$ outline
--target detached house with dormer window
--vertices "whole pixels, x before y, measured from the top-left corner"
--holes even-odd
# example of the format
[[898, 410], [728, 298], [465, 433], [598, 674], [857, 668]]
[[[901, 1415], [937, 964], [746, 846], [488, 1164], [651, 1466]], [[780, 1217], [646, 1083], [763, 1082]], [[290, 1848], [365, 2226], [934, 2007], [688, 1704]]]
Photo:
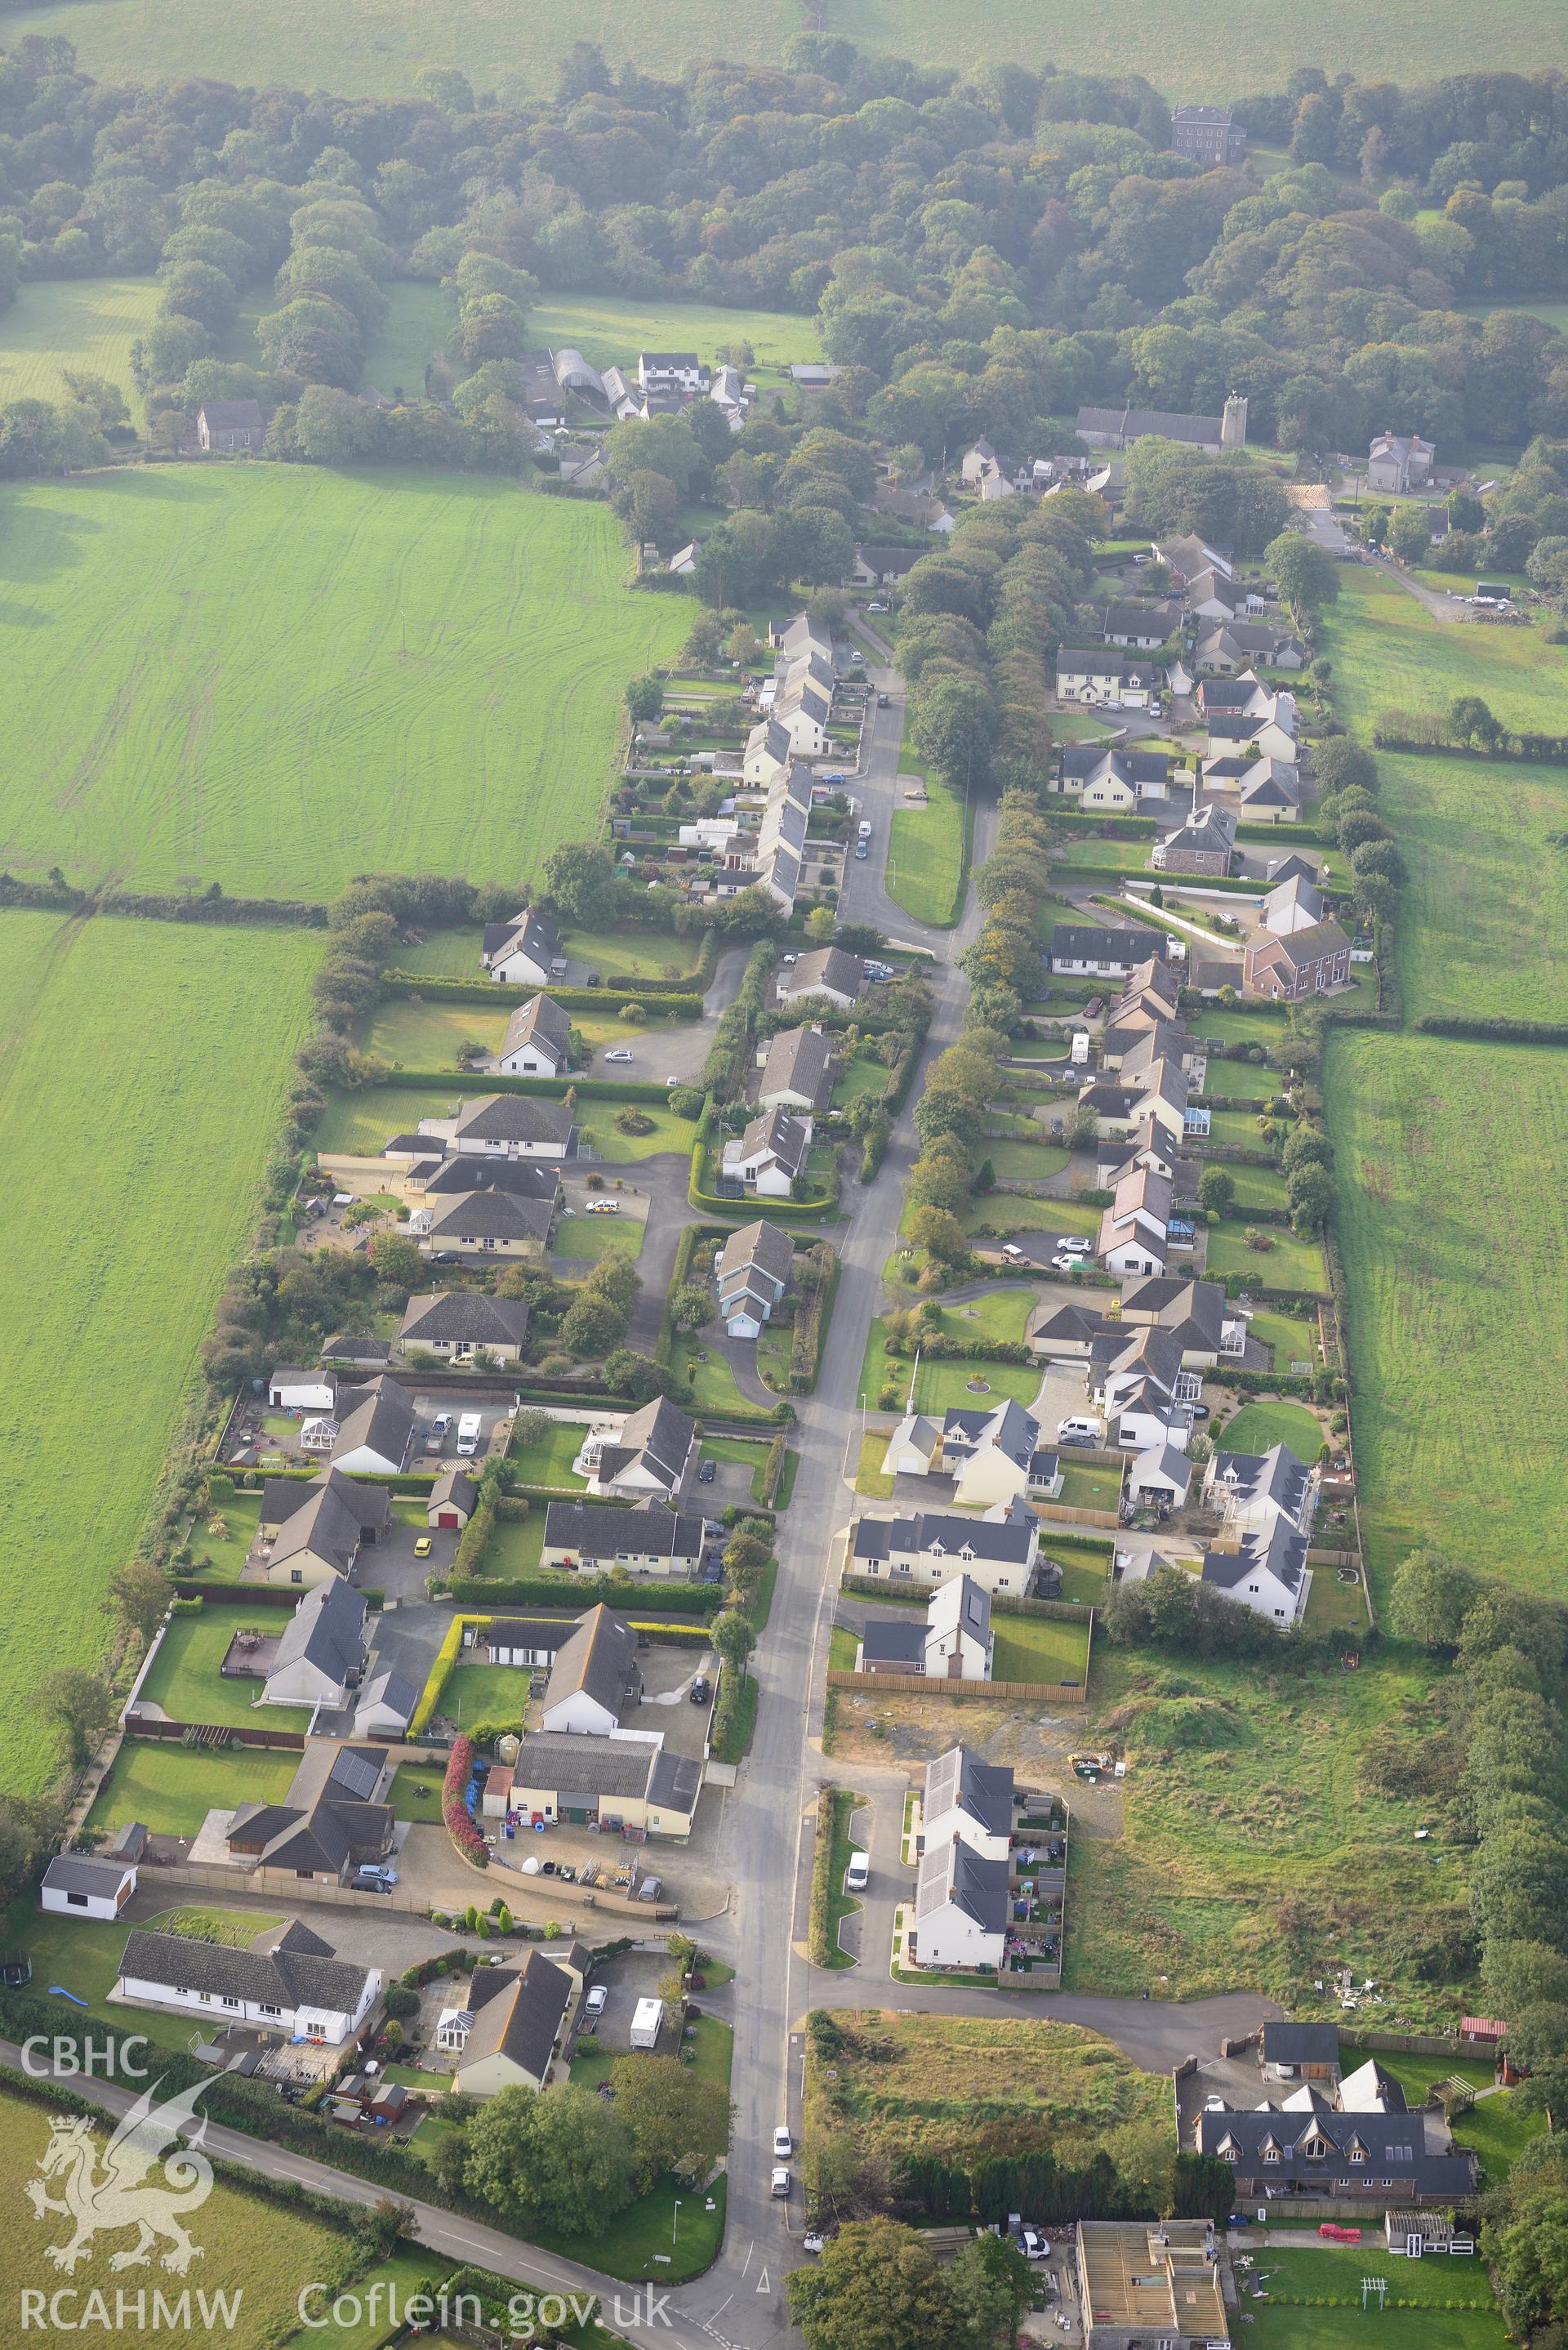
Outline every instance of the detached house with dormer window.
[[1040, 1523], [1024, 1504], [1017, 1503], [999, 1521], [927, 1513], [892, 1520], [860, 1518], [846, 1546], [846, 1570], [852, 1574], [884, 1580], [893, 1586], [935, 1588], [963, 1574], [990, 1595], [1028, 1596], [1038, 1555]]

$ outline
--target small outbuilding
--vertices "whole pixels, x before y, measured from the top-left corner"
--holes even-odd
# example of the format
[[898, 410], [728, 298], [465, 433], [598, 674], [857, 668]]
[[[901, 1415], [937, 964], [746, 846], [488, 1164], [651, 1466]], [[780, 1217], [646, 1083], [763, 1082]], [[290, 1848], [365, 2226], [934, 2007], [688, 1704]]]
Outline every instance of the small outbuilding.
[[129, 1860], [71, 1851], [54, 1856], [41, 1879], [40, 1900], [44, 1911], [111, 1922], [119, 1917], [137, 1887], [137, 1869]]

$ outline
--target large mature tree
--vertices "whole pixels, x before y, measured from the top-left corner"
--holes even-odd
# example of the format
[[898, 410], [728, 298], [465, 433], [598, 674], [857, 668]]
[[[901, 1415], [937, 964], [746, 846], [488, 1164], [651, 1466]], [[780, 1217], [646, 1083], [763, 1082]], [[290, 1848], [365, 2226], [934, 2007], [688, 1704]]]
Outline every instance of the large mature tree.
[[1013, 2343], [1019, 2321], [1032, 2296], [1034, 2282], [1028, 2262], [1011, 2238], [984, 2232], [958, 2253], [948, 2272], [947, 2282], [957, 2326], [967, 2350], [996, 2350], [996, 2345]]
[[832, 2239], [816, 2266], [794, 2270], [786, 2282], [791, 2314], [812, 2350], [953, 2350], [956, 2320], [946, 2276], [928, 2248], [912, 2230], [884, 2220], [851, 2223]]
[[59, 1729], [70, 1762], [78, 1766], [88, 1760], [98, 1739], [114, 1717], [114, 1700], [106, 1683], [96, 1675], [74, 1667], [58, 1667], [46, 1674], [34, 1691], [34, 1710]]
[[633, 2198], [637, 2168], [631, 2134], [614, 2110], [592, 2094], [567, 2085], [543, 2095], [524, 2085], [504, 2089], [468, 2124], [464, 2181], [469, 2190], [502, 2210], [574, 2233], [597, 2235]]
[[645, 2191], [666, 2174], [688, 2163], [711, 2161], [723, 2153], [728, 2138], [732, 2113], [727, 2092], [721, 2084], [705, 2080], [673, 2056], [636, 2054], [618, 2059], [610, 2071], [618, 2114], [632, 2135], [639, 2186]]
[[569, 923], [591, 930], [612, 921], [616, 910], [616, 868], [610, 850], [597, 841], [569, 840], [558, 843], [545, 859], [540, 886], [541, 893], [555, 912]]

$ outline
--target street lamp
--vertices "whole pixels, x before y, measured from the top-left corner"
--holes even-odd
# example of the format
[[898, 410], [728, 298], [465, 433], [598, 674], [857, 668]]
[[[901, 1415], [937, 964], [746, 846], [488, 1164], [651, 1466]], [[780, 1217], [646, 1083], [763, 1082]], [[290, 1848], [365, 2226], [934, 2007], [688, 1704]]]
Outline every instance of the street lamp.
[[675, 2199], [673, 2209], [672, 2233], [672, 2251], [677, 2241], [679, 2213], [680, 2203], [680, 2199]]

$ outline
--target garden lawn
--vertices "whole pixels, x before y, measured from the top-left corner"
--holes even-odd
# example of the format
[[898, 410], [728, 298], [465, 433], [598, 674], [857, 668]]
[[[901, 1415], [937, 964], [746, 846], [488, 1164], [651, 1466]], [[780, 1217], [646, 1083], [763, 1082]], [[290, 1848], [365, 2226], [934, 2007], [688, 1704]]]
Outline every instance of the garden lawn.
[[[260, 1493], [237, 1493], [231, 1499], [215, 1500], [208, 1512], [198, 1514], [191, 1536], [192, 1564], [182, 1571], [204, 1581], [237, 1582], [259, 1527]], [[229, 1530], [223, 1537], [215, 1536], [208, 1531], [208, 1518], [219, 1516]]]
[[[453, 312], [444, 288], [435, 284], [394, 281], [382, 286], [387, 311], [381, 327], [365, 341], [359, 387], [373, 387], [388, 397], [420, 395], [423, 390], [426, 366], [432, 357], [442, 353], [454, 327]], [[460, 361], [452, 361], [454, 374], [461, 378], [469, 371]]]
[[[1044, 1181], [1059, 1174], [1068, 1162], [1069, 1154], [1065, 1147], [1044, 1139], [1036, 1141], [1021, 1138], [995, 1139], [988, 1138], [977, 1145], [997, 1178], [1011, 1180]], [[1045, 1129], [1037, 1126], [1035, 1131], [1044, 1136]]]
[[[723, 2233], [726, 2186], [722, 2175], [706, 2195], [667, 2178], [611, 2220], [603, 2231], [588, 2237], [538, 2230], [529, 2239], [542, 2248], [618, 2279], [680, 2282], [702, 2272], [716, 2256]], [[715, 2085], [729, 2086], [732, 2054], [732, 2027], [711, 2017], [701, 2017], [692, 2028], [691, 2048], [699, 2077]], [[595, 2085], [609, 2068], [609, 2052], [582, 2049], [571, 2066], [574, 2082]]]
[[422, 1766], [405, 1762], [397, 1768], [389, 1794], [383, 1799], [392, 1809], [397, 1821], [403, 1823], [439, 1823], [441, 1817], [442, 1770], [439, 1765]]
[[829, 1669], [854, 1670], [859, 1644], [859, 1637], [856, 1630], [845, 1626], [835, 1625], [830, 1628]]
[[[719, 342], [750, 341], [758, 366], [774, 369], [821, 358], [820, 334], [815, 318], [763, 309], [748, 309], [659, 299], [650, 300], [575, 294], [557, 303], [545, 303], [529, 308], [529, 334], [552, 348], [575, 347], [597, 368], [618, 363], [632, 371], [642, 349], [695, 348], [711, 364]], [[709, 56], [734, 57], [748, 48], [747, 36], [732, 26], [718, 34], [718, 46], [711, 50], [688, 43], [684, 53], [688, 59]]]
[[1009, 1614], [993, 1616], [994, 1648], [992, 1671], [994, 1679], [1084, 1686], [1089, 1655], [1089, 1625], [1060, 1617], [1019, 1617]]
[[[585, 1422], [551, 1420], [542, 1437], [535, 1442], [524, 1445], [518, 1442], [515, 1434], [506, 1458], [513, 1481], [529, 1485], [580, 1489], [586, 1488], [587, 1479], [573, 1472], [572, 1466], [587, 1431]], [[536, 1504], [530, 1516], [543, 1513], [544, 1504]]]
[[[1250, 2350], [1506, 2350], [1511, 2340], [1501, 2314], [1396, 2307], [1392, 2297], [1380, 2314], [1375, 2306], [1364, 2312], [1357, 2307], [1319, 2308], [1248, 2302], [1249, 2328], [1245, 2338]], [[1478, 2264], [1442, 2262], [1442, 2270]], [[1403, 2262], [1399, 2264], [1407, 2270], [1429, 2264]], [[1359, 2298], [1359, 2271], [1355, 2282], [1355, 2298]]]
[[891, 1502], [894, 1494], [894, 1479], [885, 1467], [888, 1440], [887, 1436], [868, 1432], [862, 1440], [855, 1482], [855, 1491], [865, 1497]]
[[194, 1838], [211, 1809], [235, 1810], [247, 1802], [281, 1803], [300, 1761], [296, 1752], [233, 1749], [191, 1750], [180, 1744], [129, 1740], [124, 1742], [88, 1813], [87, 1825], [109, 1833], [138, 1821], [153, 1834]]
[[[917, 1376], [913, 1409], [921, 1412], [944, 1412], [949, 1407], [990, 1408], [1008, 1396], [1025, 1404], [1032, 1402], [1041, 1385], [1040, 1367], [967, 1359], [935, 1360], [922, 1356]], [[909, 1391], [914, 1358], [888, 1357], [883, 1347], [883, 1326], [879, 1317], [870, 1325], [861, 1375], [861, 1390], [868, 1406], [876, 1408], [884, 1383], [897, 1387], [900, 1410]], [[970, 1392], [967, 1383], [971, 1377], [984, 1383], [981, 1392]]]
[[1487, 2092], [1469, 2111], [1455, 2116], [1452, 2131], [1459, 2145], [1475, 2148], [1484, 2167], [1484, 2185], [1496, 2185], [1505, 2178], [1522, 2147], [1545, 2129], [1544, 2116], [1522, 2110], [1514, 2092], [1494, 2088], [1492, 2064], [1403, 2055], [1393, 2057], [1379, 2055], [1379, 2061], [1399, 2080], [1412, 2108], [1423, 2104], [1433, 2083], [1457, 2076]]
[[1233, 1274], [1243, 1277], [1251, 1289], [1262, 1288], [1327, 1295], [1328, 1284], [1322, 1249], [1317, 1242], [1300, 1238], [1282, 1226], [1264, 1225], [1258, 1228], [1271, 1244], [1266, 1250], [1251, 1249], [1244, 1237], [1245, 1218], [1233, 1215], [1209, 1232], [1206, 1276], [1222, 1281]]
[[[269, 2350], [288, 2333], [301, 2283], [315, 2280], [335, 2286], [353, 2272], [350, 2237], [317, 2218], [247, 2191], [226, 2178], [216, 2182], [190, 2225], [202, 2256], [189, 2282], [205, 2294], [227, 2293], [235, 2314], [222, 2334], [234, 2350]], [[45, 2257], [47, 2248], [68, 2241], [72, 2221], [57, 2212], [47, 2215], [47, 2225], [16, 2224], [6, 2230], [0, 2255], [0, 2296], [8, 2309], [19, 2313], [24, 2291], [51, 2295], [60, 2285], [60, 2272]], [[4, 2129], [8, 2168], [18, 2180], [36, 2169], [50, 2140], [51, 2107], [0, 2091], [0, 2128]], [[108, 2255], [134, 2241], [119, 2230], [101, 2240], [96, 2257], [108, 2322], [91, 2324], [91, 2339], [104, 2350], [133, 2350], [149, 2340], [149, 2325], [136, 2324], [137, 2283], [130, 2283], [124, 2325], [117, 2324], [116, 2280], [107, 2277]], [[153, 2278], [171, 2303], [182, 2286], [155, 2267], [141, 2273], [151, 2309]], [[88, 2284], [78, 2281], [79, 2308], [87, 2307]], [[95, 2128], [100, 2150], [108, 2132]]]
[[1318, 1337], [1315, 1323], [1272, 1312], [1256, 1312], [1251, 1318], [1248, 1335], [1272, 1349], [1272, 1367], [1276, 1373], [1288, 1373], [1293, 1362], [1303, 1361], [1316, 1366]]
[[[1215, 1143], [1262, 1150], [1269, 1147], [1258, 1123], [1258, 1112], [1214, 1109], [1211, 1113], [1210, 1139]], [[1213, 1089], [1244, 1093], [1250, 1090], [1240, 1072], [1232, 1084], [1222, 1080]], [[1236, 1171], [1228, 1161], [1220, 1161], [1228, 1171]], [[1261, 1084], [1258, 1087], [1260, 1095], [1266, 1090]]]
[[481, 1570], [483, 1575], [502, 1579], [539, 1572], [547, 1504], [535, 1501], [525, 1520], [497, 1520], [484, 1551]]
[[217, 879], [227, 891], [325, 899], [365, 869], [432, 870], [492, 880], [524, 879], [557, 841], [593, 830], [612, 770], [627, 674], [671, 652], [684, 630], [675, 602], [627, 592], [625, 546], [607, 507], [532, 495], [508, 481], [410, 469], [341, 471], [258, 465], [121, 469], [79, 479], [7, 484], [0, 530], [0, 737], [14, 746], [0, 782], [0, 829], [13, 869], [48, 868], [160, 889]]
[[188, 1723], [307, 1731], [311, 1709], [255, 1704], [265, 1684], [259, 1679], [223, 1679], [219, 1670], [232, 1638], [241, 1628], [258, 1629], [273, 1638], [287, 1620], [286, 1615], [271, 1607], [247, 1607], [242, 1599], [236, 1606], [203, 1602], [197, 1612], [175, 1611], [140, 1694], [142, 1700], [158, 1705], [170, 1719]]
[[[529, 1699], [530, 1676], [527, 1670], [514, 1667], [460, 1661], [448, 1678], [439, 1708], [461, 1728], [483, 1721], [505, 1721], [521, 1730], [524, 1711]], [[424, 1816], [439, 1818], [439, 1809]]]
[[421, 1119], [444, 1117], [455, 1111], [463, 1100], [485, 1092], [484, 1080], [453, 1072], [450, 1093], [439, 1087], [389, 1085], [343, 1092], [328, 1092], [327, 1106], [313, 1139], [320, 1153], [377, 1157], [392, 1135], [417, 1130]]
[[1257, 1454], [1265, 1452], [1277, 1443], [1284, 1443], [1311, 1467], [1324, 1440], [1321, 1425], [1311, 1411], [1294, 1402], [1248, 1402], [1224, 1425], [1221, 1440], [1224, 1451]]
[[677, 1381], [676, 1397], [688, 1409], [725, 1411], [737, 1408], [753, 1409], [742, 1392], [724, 1355], [704, 1345], [701, 1337], [678, 1332], [672, 1342], [669, 1366]]
[[[125, 2008], [109, 2002], [108, 1995], [118, 1977], [127, 1929], [123, 1921], [99, 1921], [43, 1912], [31, 1889], [4, 1913], [5, 1946], [26, 1950], [33, 1968], [30, 1995], [42, 1998], [56, 1984], [84, 2001], [97, 2018], [124, 2026]], [[244, 1947], [283, 1919], [258, 1910], [227, 1911], [182, 1905], [140, 1923], [146, 1929], [166, 1931], [202, 1918], [215, 1930], [208, 1938]], [[161, 2017], [151, 2027], [153, 2036], [178, 2049], [187, 2046], [189, 2018]]]
[[[331, 2300], [319, 2297], [311, 2303], [312, 2317], [309, 2326], [289, 2337], [284, 2350], [381, 2350], [381, 2345], [397, 2337], [397, 2329], [389, 2328], [389, 2300], [394, 2297], [400, 2315], [406, 2303], [421, 2293], [439, 2295], [456, 2264], [416, 2244], [402, 2244], [387, 2259], [369, 2270], [351, 2285], [344, 2314], [353, 2301], [362, 2310], [358, 2321], [338, 2324], [331, 2315]], [[401, 2068], [385, 2066], [385, 2078], [393, 2079]], [[414, 2080], [428, 2082], [428, 2075], [413, 2075]]]
[[841, 1059], [833, 1087], [832, 1101], [835, 1107], [846, 1108], [857, 1098], [867, 1094], [880, 1096], [887, 1084], [889, 1074], [887, 1065], [870, 1053], [861, 1050], [847, 1057]]
[[608, 933], [570, 930], [563, 935], [564, 951], [568, 961], [597, 971], [602, 983], [607, 983], [613, 977], [691, 979], [696, 992], [701, 992], [702, 983], [694, 976], [698, 942], [655, 931], [628, 930]]
[[1063, 1507], [1115, 1511], [1118, 1508], [1122, 1484], [1122, 1474], [1119, 1471], [1073, 1461], [1064, 1456], [1059, 1456], [1064, 1488], [1056, 1499]]
[[1267, 1659], [1254, 1665], [1183, 1658], [1168, 1662], [1096, 1640], [1092, 1699], [1081, 1742], [1093, 1747], [1109, 1733], [1122, 1740], [1129, 1766], [1120, 1792], [1121, 1835], [1074, 1836], [1070, 1861], [1064, 1987], [1184, 2001], [1245, 1983], [1298, 2014], [1323, 2012], [1313, 1986], [1331, 1936], [1335, 1960], [1379, 1981], [1392, 2014], [1450, 2022], [1475, 1991], [1419, 1979], [1408, 1925], [1416, 1918], [1439, 1943], [1468, 1925], [1465, 1856], [1442, 1838], [1418, 1846], [1411, 1839], [1426, 1814], [1423, 1797], [1382, 1795], [1362, 1763], [1369, 1739], [1389, 1743], [1418, 1788], [1420, 1754], [1441, 1725], [1432, 1694], [1440, 1677], [1420, 1653], [1385, 1639], [1355, 1670], [1276, 1675]]
[[1562, 1055], [1551, 1050], [1333, 1032], [1324, 1074], [1339, 1185], [1339, 1232], [1348, 1283], [1355, 1395], [1353, 1409], [1362, 1523], [1376, 1582], [1411, 1548], [1428, 1544], [1482, 1570], [1558, 1596], [1568, 1592], [1568, 1507], [1556, 1440], [1568, 1411], [1568, 1203], [1552, 1174], [1568, 1147]]
[[1223, 1162], [1223, 1171], [1231, 1177], [1234, 1187], [1231, 1212], [1244, 1214], [1261, 1209], [1283, 1209], [1289, 1204], [1283, 1173], [1279, 1169]]
[[841, 1949], [839, 1936], [844, 1918], [862, 1909], [864, 1903], [846, 1891], [844, 1879], [854, 1850], [860, 1848], [860, 1839], [853, 1832], [856, 1814], [862, 1808], [862, 1799], [851, 1791], [838, 1791], [833, 1798], [832, 1854], [829, 1863], [827, 1916], [828, 1970], [844, 1970], [856, 1963], [853, 1954]]
[[635, 1259], [640, 1253], [648, 1229], [642, 1218], [623, 1214], [615, 1217], [578, 1215], [569, 1218], [558, 1218], [551, 1239], [551, 1254], [576, 1263], [596, 1262], [607, 1255], [623, 1254]]
[[[1255, 2254], [1256, 2272], [1266, 2288], [1268, 2303], [1247, 2299], [1247, 2310], [1258, 2312], [1257, 2334], [1261, 2338], [1268, 2305], [1332, 2301], [1342, 2305], [1330, 2313], [1297, 2306], [1289, 2313], [1295, 2320], [1333, 2314], [1347, 2328], [1361, 2320], [1368, 2344], [1383, 2341], [1382, 2326], [1389, 2317], [1424, 2312], [1434, 2323], [1445, 2316], [1478, 2318], [1497, 2328], [1501, 2324], [1483, 2260], [1436, 2258], [1414, 2261], [1389, 2253], [1373, 2240], [1355, 2247], [1275, 2248], [1262, 2230], [1251, 2230], [1246, 2249]], [[1362, 2278], [1379, 2277], [1387, 2281], [1386, 2307], [1380, 2319], [1375, 2302], [1363, 2315]], [[1458, 2341], [1501, 2339], [1499, 2334], [1460, 2335]], [[1348, 2331], [1334, 2338], [1349, 2342]]]
[[[639, 1102], [628, 1106], [580, 1096], [577, 1114], [582, 1133], [607, 1165], [633, 1164], [659, 1154], [675, 1153], [690, 1159], [695, 1139], [695, 1123], [658, 1104]], [[617, 1108], [628, 1107], [651, 1122], [651, 1132], [628, 1136], [615, 1126]]]
[[144, 276], [26, 282], [12, 305], [0, 315], [0, 404], [32, 398], [56, 401], [67, 396], [62, 375], [67, 370], [100, 376], [119, 387], [134, 411], [138, 398], [130, 369], [130, 348], [135, 339], [148, 331], [155, 316], [161, 290], [153, 277]]
[[[1219, 1039], [1226, 1043], [1260, 1044], [1267, 1050], [1278, 1045], [1287, 1033], [1287, 1021], [1281, 1012], [1260, 1006], [1226, 1007], [1208, 1003], [1189, 1017], [1190, 1032], [1203, 1041]], [[1264, 1079], [1258, 1065], [1240, 1061], [1216, 1060], [1210, 1062], [1209, 1081], [1216, 1092], [1228, 1092], [1233, 1080], [1246, 1092], [1250, 1076], [1257, 1080], [1261, 1091]]]
[[[109, 1572], [130, 1551], [197, 1371], [197, 1354], [226, 1271], [246, 1243], [320, 945], [307, 932], [192, 929], [102, 917], [87, 925], [11, 910], [0, 920], [0, 1143], [13, 1170], [0, 1287], [0, 1444], [6, 1464], [6, 1537], [26, 1570], [12, 1575], [0, 1635], [0, 1783], [22, 1794], [50, 1776], [54, 1751], [26, 1703], [36, 1680], [55, 1664], [96, 1662], [109, 1635], [100, 1606]], [[69, 1507], [61, 1507], [61, 1476], [69, 1474]]]
[[925, 807], [900, 803], [891, 819], [887, 874], [888, 895], [916, 920], [937, 927], [951, 927], [961, 910], [968, 858], [969, 811], [963, 795], [934, 775], [927, 780], [928, 804]]
[[1106, 1597], [1109, 1560], [1108, 1548], [1104, 1558], [1096, 1560], [1067, 1549], [1058, 1537], [1042, 1523], [1041, 1558], [1052, 1558], [1063, 1568], [1061, 1596], [1064, 1600], [1096, 1606], [1103, 1605]]

